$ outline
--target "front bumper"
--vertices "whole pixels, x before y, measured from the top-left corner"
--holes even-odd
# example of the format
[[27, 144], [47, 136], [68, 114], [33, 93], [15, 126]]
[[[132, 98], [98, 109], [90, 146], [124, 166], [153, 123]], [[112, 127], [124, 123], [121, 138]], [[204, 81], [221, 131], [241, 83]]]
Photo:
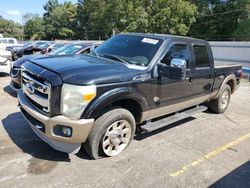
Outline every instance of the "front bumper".
[[[34, 132], [44, 141], [52, 147], [57, 150], [68, 153], [77, 153], [81, 146], [81, 144], [85, 142], [87, 138], [91, 128], [94, 122], [94, 119], [90, 119], [72, 120], [62, 115], [53, 117], [48, 117], [43, 115], [36, 110], [26, 99], [21, 89], [18, 92], [18, 99], [20, 104], [20, 108], [22, 113], [24, 117], [29, 123]], [[68, 126], [72, 128], [72, 137], [65, 137], [56, 135], [54, 131], [54, 127], [58, 125]], [[39, 124], [45, 125], [44, 126], [43, 130], [41, 130]]]

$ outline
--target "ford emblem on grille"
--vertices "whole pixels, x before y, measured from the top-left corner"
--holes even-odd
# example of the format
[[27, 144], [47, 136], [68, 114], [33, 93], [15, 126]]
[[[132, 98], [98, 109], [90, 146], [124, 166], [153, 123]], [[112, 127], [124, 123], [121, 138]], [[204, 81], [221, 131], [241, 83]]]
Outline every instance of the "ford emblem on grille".
[[26, 85], [25, 85], [27, 90], [30, 94], [34, 94], [35, 92], [35, 90], [32, 84], [30, 83], [26, 83]]

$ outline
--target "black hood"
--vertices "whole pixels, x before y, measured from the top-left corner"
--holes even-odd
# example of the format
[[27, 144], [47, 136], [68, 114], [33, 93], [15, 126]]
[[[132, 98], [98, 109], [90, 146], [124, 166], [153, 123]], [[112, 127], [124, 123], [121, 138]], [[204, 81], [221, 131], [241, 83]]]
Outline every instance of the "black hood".
[[104, 84], [121, 82], [130, 81], [137, 75], [142, 73], [142, 70], [130, 68], [126, 65], [119, 62], [107, 59], [97, 57], [81, 55], [76, 55], [74, 56], [61, 56], [41, 57], [30, 60], [32, 62], [42, 67], [57, 73], [60, 75], [64, 83], [80, 85], [99, 84]]
[[39, 57], [39, 55], [25, 55], [27, 56], [22, 56], [24, 57], [20, 58], [14, 62], [14, 67], [21, 67], [25, 62], [33, 59]]

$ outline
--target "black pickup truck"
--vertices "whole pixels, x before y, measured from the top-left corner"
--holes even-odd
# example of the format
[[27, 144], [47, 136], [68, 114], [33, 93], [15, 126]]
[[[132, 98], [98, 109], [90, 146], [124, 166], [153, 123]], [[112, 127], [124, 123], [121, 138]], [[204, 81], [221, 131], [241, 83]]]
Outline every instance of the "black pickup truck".
[[112, 37], [97, 48], [90, 55], [59, 57], [48, 57], [33, 59], [23, 64], [22, 69], [22, 89], [17, 92], [21, 111], [36, 134], [43, 140], [57, 150], [69, 153], [74, 153], [78, 152], [82, 144], [89, 155], [95, 159], [101, 156], [115, 156], [122, 152], [131, 142], [136, 131], [140, 133], [150, 132], [163, 127], [199, 112], [209, 109], [216, 113], [224, 113], [230, 103], [230, 97], [236, 90], [240, 84], [241, 66], [233, 65], [214, 66], [213, 56], [209, 43], [203, 40], [177, 36], [154, 34], [144, 34], [133, 33], [129, 34], [120, 34]]

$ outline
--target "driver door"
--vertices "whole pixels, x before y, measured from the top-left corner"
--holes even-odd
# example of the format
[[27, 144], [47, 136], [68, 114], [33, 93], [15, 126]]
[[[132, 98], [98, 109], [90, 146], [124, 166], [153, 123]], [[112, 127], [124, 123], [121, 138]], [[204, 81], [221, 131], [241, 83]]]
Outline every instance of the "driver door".
[[[190, 101], [193, 97], [193, 93], [189, 78], [192, 71], [191, 66], [192, 58], [189, 46], [187, 43], [173, 43], [157, 66], [158, 66], [158, 77], [154, 79], [152, 87], [153, 95], [153, 105], [155, 109], [152, 112], [151, 116], [152, 118], [167, 114], [183, 109], [183, 107], [190, 103]], [[181, 75], [178, 69], [171, 66], [171, 61], [174, 59], [181, 59], [186, 61], [186, 75], [182, 78], [179, 76]]]

